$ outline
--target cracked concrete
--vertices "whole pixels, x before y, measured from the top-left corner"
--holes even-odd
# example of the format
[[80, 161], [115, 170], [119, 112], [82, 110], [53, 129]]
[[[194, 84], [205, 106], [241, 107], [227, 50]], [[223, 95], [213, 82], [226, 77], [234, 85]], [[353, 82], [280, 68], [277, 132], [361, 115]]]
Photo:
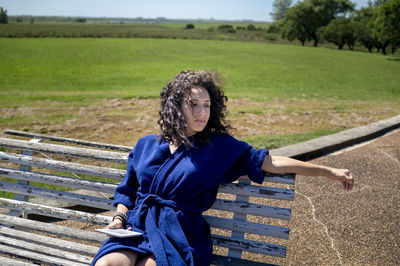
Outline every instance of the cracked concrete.
[[331, 248], [336, 252], [338, 260], [340, 265], [342, 265], [342, 259], [341, 255], [337, 249], [336, 250], [334, 239], [330, 236], [329, 231], [329, 230], [325, 224], [316, 218], [315, 211], [315, 207], [310, 197], [307, 196], [300, 193], [301, 192], [296, 192], [297, 195], [300, 195], [306, 198], [309, 202], [311, 206], [312, 210], [312, 216], [313, 220], [319, 224], [324, 228], [326, 235], [329, 239], [331, 244]]
[[287, 257], [283, 259], [273, 259], [270, 263], [289, 265], [307, 264], [316, 265], [397, 265], [400, 260], [400, 162], [400, 129], [379, 138], [353, 148], [338, 152], [313, 160], [314, 163], [337, 167], [347, 168], [351, 170], [356, 180], [356, 184], [352, 192], [343, 191], [341, 183], [322, 178], [298, 176], [296, 182], [296, 198], [291, 207], [293, 212], [290, 223], [291, 233], [289, 241], [283, 244], [288, 247]]

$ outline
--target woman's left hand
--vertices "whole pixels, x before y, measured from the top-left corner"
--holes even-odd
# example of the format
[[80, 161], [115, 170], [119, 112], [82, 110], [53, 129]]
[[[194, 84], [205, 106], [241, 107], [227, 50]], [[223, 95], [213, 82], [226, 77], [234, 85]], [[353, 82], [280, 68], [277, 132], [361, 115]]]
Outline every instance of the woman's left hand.
[[354, 183], [354, 179], [351, 173], [348, 169], [340, 169], [332, 168], [331, 170], [331, 174], [328, 178], [333, 180], [337, 180], [342, 182], [345, 190], [347, 191], [351, 191], [353, 189]]

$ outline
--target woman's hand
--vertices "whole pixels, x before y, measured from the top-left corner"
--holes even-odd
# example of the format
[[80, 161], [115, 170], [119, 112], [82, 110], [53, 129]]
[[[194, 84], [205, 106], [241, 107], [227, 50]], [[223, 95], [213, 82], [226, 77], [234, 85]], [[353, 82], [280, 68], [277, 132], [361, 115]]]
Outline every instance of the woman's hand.
[[330, 169], [331, 175], [328, 176], [329, 179], [341, 181], [343, 184], [344, 188], [346, 191], [350, 191], [353, 189], [354, 183], [354, 179], [350, 171], [346, 169], [340, 169], [332, 168]]
[[[121, 219], [116, 218], [115, 220], [110, 223], [110, 224], [105, 227], [108, 229], [123, 229], [123, 224], [121, 220]], [[131, 231], [132, 229], [133, 228], [129, 227], [125, 230]]]
[[117, 218], [115, 218], [114, 221], [113, 221], [108, 225], [105, 227], [108, 229], [123, 229], [123, 223], [121, 219]]

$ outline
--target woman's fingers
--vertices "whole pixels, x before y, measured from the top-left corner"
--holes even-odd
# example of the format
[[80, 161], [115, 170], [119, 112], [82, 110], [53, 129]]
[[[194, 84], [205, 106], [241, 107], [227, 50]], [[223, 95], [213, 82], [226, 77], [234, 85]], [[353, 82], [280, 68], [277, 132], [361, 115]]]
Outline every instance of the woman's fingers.
[[123, 225], [121, 220], [119, 219], [115, 219], [115, 220], [110, 223], [110, 224], [105, 227], [108, 229], [118, 229], [123, 228]]
[[351, 191], [354, 186], [354, 179], [350, 171], [346, 169], [333, 169], [332, 173], [334, 174], [330, 177], [328, 178], [335, 180], [341, 181], [346, 191]]

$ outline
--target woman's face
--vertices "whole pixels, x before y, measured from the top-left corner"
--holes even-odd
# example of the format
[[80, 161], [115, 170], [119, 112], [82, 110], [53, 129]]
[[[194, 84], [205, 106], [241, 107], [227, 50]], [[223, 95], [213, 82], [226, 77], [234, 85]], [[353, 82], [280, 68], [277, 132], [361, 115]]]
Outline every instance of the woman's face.
[[197, 133], [202, 131], [206, 126], [210, 116], [210, 110], [211, 102], [209, 94], [207, 90], [201, 87], [194, 87], [191, 91], [191, 95], [185, 100], [182, 106], [182, 110], [184, 115], [187, 126], [185, 134], [188, 136], [191, 136]]

